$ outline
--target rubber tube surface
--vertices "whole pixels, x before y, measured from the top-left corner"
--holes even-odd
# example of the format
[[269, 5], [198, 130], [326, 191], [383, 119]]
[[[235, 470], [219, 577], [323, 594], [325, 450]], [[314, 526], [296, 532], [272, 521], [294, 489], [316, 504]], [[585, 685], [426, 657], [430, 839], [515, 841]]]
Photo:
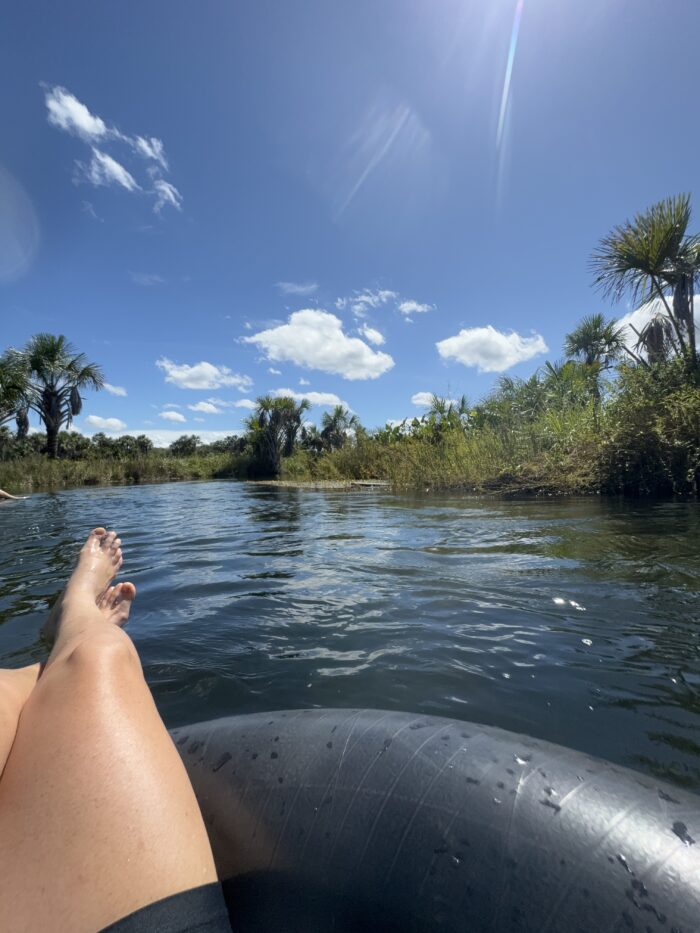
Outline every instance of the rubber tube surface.
[[172, 730], [200, 802], [236, 930], [243, 931], [486, 931], [691, 933], [700, 929], [700, 798], [633, 772], [548, 743], [474, 724], [395, 712], [331, 709], [274, 712], [235, 717]]

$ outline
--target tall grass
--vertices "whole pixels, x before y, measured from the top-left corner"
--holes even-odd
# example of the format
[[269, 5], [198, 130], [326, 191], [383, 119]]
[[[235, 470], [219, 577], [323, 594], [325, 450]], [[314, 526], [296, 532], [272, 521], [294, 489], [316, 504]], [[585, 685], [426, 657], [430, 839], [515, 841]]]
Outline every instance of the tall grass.
[[52, 460], [40, 455], [0, 463], [0, 487], [14, 494], [42, 490], [50, 490], [75, 487], [167, 481], [236, 477], [245, 476], [245, 464], [240, 456], [222, 453], [206, 453], [185, 457], [177, 457], [167, 453], [157, 451], [145, 456], [121, 461], [113, 459]]
[[[397, 487], [438, 488], [460, 487], [479, 492], [512, 493], [662, 495], [698, 495], [700, 491], [700, 386], [689, 384], [676, 364], [650, 370], [622, 367], [613, 392], [602, 405], [592, 401], [542, 409], [539, 415], [510, 413], [479, 422], [472, 416], [435, 427], [418, 424], [407, 433], [387, 429], [371, 434], [362, 433], [339, 449], [319, 454], [300, 448], [283, 461], [281, 477], [288, 480], [385, 480]], [[0, 487], [14, 493], [79, 486], [247, 476], [251, 451], [237, 454], [207, 451], [184, 457], [160, 450], [132, 459], [49, 460], [39, 454], [0, 463]]]
[[373, 479], [387, 480], [397, 487], [420, 487], [432, 489], [462, 487], [478, 491], [584, 493], [597, 491], [599, 476], [597, 453], [600, 442], [594, 409], [590, 406], [562, 412], [549, 412], [530, 424], [447, 431], [437, 441], [420, 434], [390, 439], [370, 435], [360, 438], [358, 442], [319, 456], [300, 449], [283, 463], [282, 478], [300, 480]]

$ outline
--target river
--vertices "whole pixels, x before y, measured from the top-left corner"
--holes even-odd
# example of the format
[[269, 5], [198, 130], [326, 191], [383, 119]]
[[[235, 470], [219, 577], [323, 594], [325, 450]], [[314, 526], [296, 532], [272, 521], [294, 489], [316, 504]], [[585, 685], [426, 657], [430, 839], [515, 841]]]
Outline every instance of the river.
[[314, 706], [370, 707], [407, 710], [487, 723], [573, 747], [700, 791], [700, 508], [697, 504], [570, 500], [496, 501], [457, 494], [413, 496], [385, 492], [296, 489], [227, 482], [209, 482], [74, 490], [0, 506], [0, 664], [15, 667], [45, 657], [37, 633], [51, 599], [60, 591], [73, 563], [78, 543], [94, 524], [117, 528], [124, 542], [124, 577], [136, 583], [138, 596], [129, 627], [160, 710], [169, 726], [240, 712]]

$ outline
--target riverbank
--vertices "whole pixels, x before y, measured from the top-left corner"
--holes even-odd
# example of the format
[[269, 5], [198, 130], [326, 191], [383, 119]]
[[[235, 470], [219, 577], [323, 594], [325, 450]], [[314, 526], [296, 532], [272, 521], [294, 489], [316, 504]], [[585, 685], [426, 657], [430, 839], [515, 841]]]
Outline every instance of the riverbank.
[[128, 460], [94, 459], [80, 461], [52, 460], [39, 456], [0, 463], [0, 487], [15, 495], [87, 487], [114, 486], [216, 479], [235, 479], [255, 484], [286, 488], [331, 489], [353, 491], [387, 489], [432, 491], [461, 490], [478, 495], [510, 496], [594, 495], [599, 492], [594, 483], [586, 482], [569, 470], [556, 477], [535, 469], [497, 472], [477, 482], [469, 473], [461, 474], [446, 463], [439, 469], [416, 469], [416, 464], [406, 464], [398, 451], [393, 451], [382, 469], [383, 475], [368, 476], [366, 470], [348, 462], [350, 450], [320, 457], [295, 455], [282, 463], [281, 478], [248, 478], [246, 459], [238, 455], [206, 453], [179, 458], [165, 452]]
[[352, 475], [349, 471], [340, 476], [339, 466], [349, 466], [336, 457], [328, 457], [302, 462], [298, 456], [283, 464], [281, 477], [277, 479], [264, 478], [248, 480], [245, 462], [240, 456], [208, 453], [185, 457], [154, 453], [146, 457], [123, 461], [94, 459], [81, 461], [51, 460], [38, 456], [0, 463], [0, 487], [14, 495], [75, 488], [196, 480], [229, 479], [247, 480], [256, 484], [292, 488], [359, 490], [388, 488], [429, 490], [462, 489], [476, 494], [509, 495], [576, 495], [595, 494], [597, 490], [572, 481], [571, 474], [562, 475], [560, 483], [527, 470], [518, 474], [507, 472], [495, 475], [481, 482], [474, 482], [456, 475], [442, 476], [432, 470], [429, 476], [422, 470], [412, 482], [398, 462], [383, 476]]
[[146, 456], [123, 460], [111, 459], [51, 460], [39, 455], [0, 463], [0, 487], [13, 494], [23, 494], [40, 491], [50, 491], [88, 486], [133, 485], [141, 483], [167, 482], [229, 478], [239, 478], [244, 475], [238, 458], [229, 454], [219, 453], [205, 453], [179, 457], [163, 452], [154, 452]]

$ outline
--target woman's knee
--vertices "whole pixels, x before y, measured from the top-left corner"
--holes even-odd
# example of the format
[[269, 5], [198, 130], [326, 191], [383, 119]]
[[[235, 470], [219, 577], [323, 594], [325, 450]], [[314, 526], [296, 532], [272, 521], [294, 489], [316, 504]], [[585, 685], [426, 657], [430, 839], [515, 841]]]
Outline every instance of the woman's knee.
[[102, 675], [113, 670], [120, 674], [131, 672], [141, 673], [141, 667], [137, 652], [130, 638], [119, 628], [115, 626], [107, 629], [103, 632], [93, 634], [79, 641], [66, 657], [66, 664], [76, 672], [96, 672]]
[[41, 665], [37, 663], [32, 665], [15, 669], [0, 669], [0, 705], [22, 706], [36, 684], [41, 672]]

